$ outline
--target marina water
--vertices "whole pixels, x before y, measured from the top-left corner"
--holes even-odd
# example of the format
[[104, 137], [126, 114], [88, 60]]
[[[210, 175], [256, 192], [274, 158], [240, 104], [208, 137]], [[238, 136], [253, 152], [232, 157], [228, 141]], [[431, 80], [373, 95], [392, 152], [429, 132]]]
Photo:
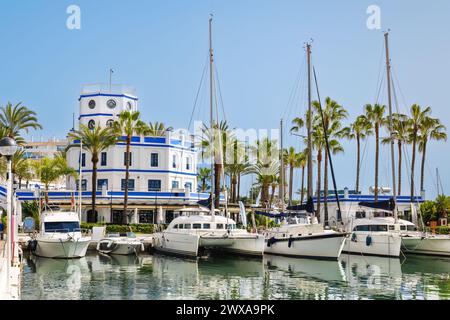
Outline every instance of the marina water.
[[41, 258], [30, 256], [26, 257], [22, 278], [22, 299], [212, 299], [419, 299], [448, 299], [450, 295], [450, 259], [424, 256], [410, 256], [400, 259], [395, 259], [349, 255], [341, 255], [339, 261], [328, 261], [301, 259], [265, 255], [263, 259], [241, 258], [226, 256], [212, 256], [196, 260], [185, 259], [156, 255], [122, 256], [109, 256], [89, 253], [86, 257], [74, 260], [64, 260]]

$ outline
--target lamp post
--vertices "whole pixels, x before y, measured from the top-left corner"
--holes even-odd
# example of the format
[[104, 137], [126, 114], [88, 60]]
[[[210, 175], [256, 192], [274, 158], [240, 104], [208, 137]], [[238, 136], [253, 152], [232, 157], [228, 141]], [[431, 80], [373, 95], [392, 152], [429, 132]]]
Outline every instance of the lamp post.
[[8, 291], [10, 286], [10, 278], [11, 274], [10, 271], [12, 259], [12, 195], [13, 184], [12, 169], [12, 157], [18, 149], [18, 147], [15, 140], [9, 137], [5, 137], [0, 140], [0, 155], [5, 156], [7, 160], [7, 224], [7, 285]]

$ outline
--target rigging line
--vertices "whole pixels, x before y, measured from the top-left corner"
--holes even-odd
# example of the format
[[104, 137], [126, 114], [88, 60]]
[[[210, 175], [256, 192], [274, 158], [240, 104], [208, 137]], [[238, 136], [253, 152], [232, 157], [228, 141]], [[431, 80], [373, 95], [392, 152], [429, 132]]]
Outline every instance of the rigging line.
[[408, 104], [407, 104], [405, 96], [402, 89], [401, 88], [400, 83], [397, 76], [396, 70], [392, 65], [391, 68], [392, 69], [395, 81], [395, 83], [397, 83], [400, 94], [403, 100], [403, 103], [404, 105], [406, 111], [407, 109]]
[[383, 92], [384, 94], [384, 73], [383, 73], [380, 83], [380, 85], [378, 89], [377, 90], [377, 94], [375, 98], [375, 103], [378, 103], [380, 99], [380, 96]]
[[294, 99], [297, 94], [298, 89], [301, 77], [302, 72], [305, 62], [305, 58], [306, 56], [303, 57], [302, 62], [299, 69], [298, 70], [297, 75], [291, 88], [288, 100], [286, 106], [285, 110], [284, 110], [282, 118], [285, 118], [287, 110], [288, 110], [294, 100]]
[[208, 62], [208, 55], [206, 60], [207, 60], [203, 69], [203, 70], [199, 85], [194, 102], [194, 104], [190, 119], [188, 125], [188, 130], [190, 130], [192, 123], [192, 122], [194, 115], [196, 109], [197, 103], [202, 86], [204, 77], [206, 73]]
[[227, 119], [224, 106], [221, 89], [220, 83], [220, 79], [217, 66], [217, 62], [214, 66], [215, 66], [216, 78], [218, 91], [219, 93], [220, 103], [222, 108], [222, 112], [224, 120], [227, 121]]
[[[315, 68], [313, 65], [313, 71], [314, 79], [316, 87], [318, 103], [320, 113], [321, 117], [324, 134], [326, 145], [326, 151], [328, 154], [328, 159], [330, 166], [332, 176], [333, 184], [335, 190], [334, 191], [338, 208], [338, 215], [337, 220], [342, 222], [342, 218], [341, 214], [342, 214], [339, 197], [337, 188], [332, 159], [332, 156], [330, 152], [330, 148], [328, 138], [328, 131], [325, 125], [325, 122], [322, 108], [321, 103], [320, 96], [317, 79], [316, 74]], [[318, 196], [320, 199], [320, 189], [319, 192]], [[318, 214], [320, 215], [320, 211]]]
[[[377, 87], [375, 94], [375, 101], [378, 102], [379, 96], [379, 91], [381, 90], [382, 84], [383, 79], [385, 75], [384, 70], [384, 65], [383, 60], [385, 48], [385, 42], [386, 41], [382, 40], [381, 53], [380, 52], [379, 66], [379, 70], [377, 82], [377, 85], [380, 84], [379, 88]], [[380, 82], [381, 80], [381, 84]], [[378, 91], [378, 95], [377, 93]]]

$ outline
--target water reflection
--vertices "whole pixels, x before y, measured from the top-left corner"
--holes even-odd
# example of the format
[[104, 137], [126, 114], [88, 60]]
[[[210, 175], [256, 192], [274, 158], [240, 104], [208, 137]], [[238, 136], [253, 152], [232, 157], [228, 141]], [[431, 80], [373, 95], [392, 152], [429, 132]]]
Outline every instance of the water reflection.
[[28, 257], [24, 269], [22, 284], [22, 299], [29, 299], [448, 299], [450, 291], [450, 259], [409, 255], [406, 259], [395, 259], [349, 255], [342, 255], [338, 261], [327, 261], [293, 258], [267, 255], [262, 259], [253, 259], [230, 256], [212, 256], [205, 259], [195, 260], [170, 257], [160, 255], [116, 256], [89, 254], [85, 258], [74, 260], [62, 260]]

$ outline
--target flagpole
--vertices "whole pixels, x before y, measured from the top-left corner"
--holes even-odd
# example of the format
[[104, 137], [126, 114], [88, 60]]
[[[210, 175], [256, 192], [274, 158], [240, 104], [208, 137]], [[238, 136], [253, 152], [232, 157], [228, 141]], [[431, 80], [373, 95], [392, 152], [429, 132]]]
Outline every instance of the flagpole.
[[79, 167], [79, 179], [78, 198], [78, 209], [79, 219], [81, 222], [82, 206], [82, 157], [83, 151], [82, 153], [83, 147], [82, 141], [80, 138], [80, 148]]

